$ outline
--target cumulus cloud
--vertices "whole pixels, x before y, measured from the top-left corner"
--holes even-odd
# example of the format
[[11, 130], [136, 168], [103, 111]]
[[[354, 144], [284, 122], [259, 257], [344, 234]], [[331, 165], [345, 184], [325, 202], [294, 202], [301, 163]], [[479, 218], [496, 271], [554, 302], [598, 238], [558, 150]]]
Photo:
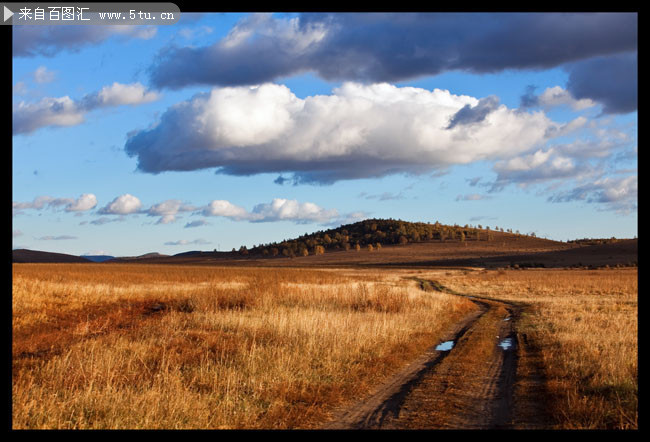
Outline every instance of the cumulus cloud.
[[82, 102], [87, 110], [91, 110], [100, 107], [108, 107], [124, 105], [138, 105], [154, 101], [160, 98], [158, 92], [148, 91], [141, 83], [123, 84], [115, 82], [112, 85], [103, 87], [100, 91], [84, 98]]
[[156, 27], [149, 26], [108, 25], [96, 26], [16, 26], [12, 27], [13, 35], [13, 56], [21, 57], [46, 56], [51, 57], [64, 50], [75, 52], [86, 46], [98, 44], [112, 37], [116, 37], [126, 40], [133, 38], [142, 39], [149, 39], [156, 35]]
[[279, 198], [274, 198], [271, 203], [264, 203], [256, 205], [252, 211], [252, 217], [251, 221], [258, 222], [284, 221], [286, 220], [298, 223], [304, 223], [317, 222], [321, 223], [326, 222], [339, 215], [337, 209], [324, 209], [313, 203], [307, 202], [301, 203], [295, 200], [291, 200]]
[[[550, 120], [541, 112], [525, 112], [509, 109], [504, 105], [496, 106], [493, 99], [483, 100], [438, 89], [433, 90], [378, 84], [345, 83], [330, 95], [317, 95], [299, 99], [286, 86], [271, 84], [249, 87], [217, 88], [170, 107], [154, 127], [130, 134], [125, 146], [128, 155], [137, 157], [139, 170], [155, 173], [171, 170], [186, 171], [215, 167], [220, 174], [247, 175], [263, 173], [292, 173], [294, 182], [329, 183], [346, 179], [377, 177], [399, 173], [419, 174], [443, 169], [452, 165], [508, 156], [526, 151], [543, 142], [563, 126]], [[490, 110], [462, 118], [449, 129], [449, 123], [464, 108]]]
[[89, 112], [101, 108], [123, 105], [137, 105], [147, 103], [159, 98], [159, 93], [148, 91], [141, 83], [121, 84], [117, 82], [103, 88], [99, 92], [87, 95], [76, 101], [67, 96], [57, 98], [46, 97], [37, 102], [31, 103], [20, 101], [13, 108], [13, 135], [30, 133], [40, 128], [50, 126], [72, 126], [80, 124], [84, 121], [85, 115]]
[[13, 202], [12, 206], [13, 208], [14, 214], [22, 213], [22, 210], [28, 209], [41, 210], [47, 208], [53, 209], [63, 206], [65, 211], [70, 212], [78, 212], [87, 211], [95, 207], [97, 203], [96, 198], [94, 194], [82, 194], [78, 199], [68, 198], [57, 198], [49, 196], [41, 196], [34, 198], [34, 200], [30, 202]]
[[85, 112], [68, 96], [57, 98], [46, 97], [35, 103], [27, 103], [21, 100], [13, 109], [13, 135], [17, 134], [30, 133], [42, 127], [51, 126], [72, 126], [77, 125], [83, 122]]
[[534, 107], [538, 106], [546, 109], [550, 109], [556, 107], [567, 106], [575, 111], [580, 111], [595, 106], [596, 102], [588, 98], [578, 99], [574, 98], [571, 93], [560, 86], [556, 86], [547, 88], [539, 95], [534, 94], [534, 87], [530, 86], [522, 98], [522, 107]]
[[194, 206], [184, 203], [180, 200], [174, 199], [170, 199], [152, 206], [146, 210], [147, 216], [158, 216], [160, 217], [157, 224], [168, 224], [174, 222], [179, 212], [188, 212], [196, 210]]
[[578, 139], [566, 144], [559, 144], [552, 147], [559, 153], [572, 158], [585, 160], [597, 158], [606, 158], [612, 155], [615, 149], [622, 147], [623, 144], [607, 138], [600, 138], [596, 139]]
[[142, 204], [140, 200], [136, 197], [127, 193], [116, 198], [110, 203], [98, 211], [98, 213], [103, 214], [109, 214], [124, 215], [136, 213], [140, 211]]
[[275, 198], [269, 203], [256, 204], [250, 212], [244, 208], [233, 204], [225, 200], [215, 200], [203, 209], [202, 214], [205, 216], [219, 216], [229, 218], [236, 221], [265, 222], [290, 221], [301, 224], [314, 222], [321, 223], [326, 223], [339, 216], [337, 209], [324, 209], [313, 203], [309, 202], [302, 203], [295, 200], [291, 200], [279, 198]]
[[213, 200], [208, 206], [203, 209], [202, 214], [205, 216], [219, 216], [233, 219], [237, 221], [248, 220], [251, 216], [245, 208], [235, 205], [225, 200]]
[[582, 177], [592, 170], [587, 164], [582, 163], [578, 163], [573, 159], [560, 153], [556, 148], [550, 148], [546, 150], [540, 149], [533, 153], [512, 158], [508, 160], [500, 161], [495, 163], [494, 169], [498, 176], [492, 187], [492, 191], [500, 190], [508, 184], [515, 183], [524, 186], [537, 183], [560, 179], [573, 179]]
[[97, 205], [97, 197], [93, 194], [82, 194], [78, 199], [66, 206], [66, 211], [71, 211], [76, 212], [85, 211], [89, 210], [93, 208]]
[[586, 183], [576, 187], [568, 191], [559, 192], [549, 197], [548, 201], [556, 203], [575, 201], [583, 201], [589, 203], [601, 203], [608, 209], [623, 213], [627, 213], [637, 209], [638, 203], [638, 179], [636, 175], [622, 177], [605, 177], [592, 182]]
[[67, 204], [70, 204], [73, 200], [69, 198], [56, 198], [48, 196], [40, 196], [35, 198], [30, 202], [13, 202], [12, 206], [14, 210], [33, 209], [40, 210], [44, 208], [51, 208], [56, 207]]

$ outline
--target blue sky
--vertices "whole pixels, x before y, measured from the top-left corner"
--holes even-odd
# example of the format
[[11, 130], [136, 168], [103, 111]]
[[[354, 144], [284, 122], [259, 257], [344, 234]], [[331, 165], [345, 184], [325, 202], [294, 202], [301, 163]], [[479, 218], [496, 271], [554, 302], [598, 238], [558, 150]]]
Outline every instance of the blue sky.
[[224, 250], [285, 239], [369, 217], [504, 227], [558, 240], [592, 237], [635, 237], [638, 227], [637, 14], [256, 14], [184, 14], [176, 25], [155, 27], [15, 26], [13, 33], [13, 247], [74, 254], [137, 255], [154, 251], [170, 255], [190, 250]]

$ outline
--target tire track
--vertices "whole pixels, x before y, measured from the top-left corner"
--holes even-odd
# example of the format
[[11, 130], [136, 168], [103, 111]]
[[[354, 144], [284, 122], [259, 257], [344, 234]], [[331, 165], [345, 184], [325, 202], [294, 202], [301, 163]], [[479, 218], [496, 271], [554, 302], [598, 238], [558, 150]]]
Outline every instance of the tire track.
[[467, 316], [443, 337], [441, 342], [454, 341], [453, 347], [447, 351], [438, 350], [433, 346], [403, 370], [397, 373], [366, 398], [340, 413], [323, 428], [330, 429], [413, 429], [432, 428], [493, 429], [514, 427], [513, 409], [519, 351], [519, 344], [515, 324], [522, 310], [520, 306], [502, 301], [457, 293], [434, 281], [413, 278], [422, 290], [443, 292], [468, 298], [478, 306], [478, 310]]

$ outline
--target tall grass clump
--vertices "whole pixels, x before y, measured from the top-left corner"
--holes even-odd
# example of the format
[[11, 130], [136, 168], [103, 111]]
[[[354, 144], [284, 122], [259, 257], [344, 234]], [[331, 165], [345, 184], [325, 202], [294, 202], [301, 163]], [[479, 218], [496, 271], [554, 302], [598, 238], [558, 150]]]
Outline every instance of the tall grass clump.
[[313, 428], [328, 418], [335, 408], [369, 392], [378, 383], [433, 344], [453, 324], [476, 307], [469, 301], [441, 293], [428, 293], [389, 272], [361, 272], [330, 270], [230, 268], [105, 263], [101, 264], [13, 264], [13, 335], [12, 418], [13, 428]]

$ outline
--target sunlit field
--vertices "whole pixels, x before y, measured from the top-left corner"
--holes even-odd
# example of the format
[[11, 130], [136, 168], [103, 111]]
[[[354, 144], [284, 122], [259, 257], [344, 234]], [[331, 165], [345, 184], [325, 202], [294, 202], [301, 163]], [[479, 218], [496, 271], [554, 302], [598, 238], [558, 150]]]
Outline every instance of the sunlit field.
[[336, 407], [358, 398], [437, 341], [442, 334], [477, 306], [466, 299], [447, 294], [421, 291], [415, 282], [391, 271], [357, 271], [196, 267], [186, 266], [107, 264], [13, 264], [13, 428], [309, 428], [321, 425]]
[[518, 330], [540, 347], [545, 368], [548, 389], [552, 400], [549, 406], [558, 429], [619, 429], [638, 428], [638, 277], [636, 268], [592, 270], [514, 270], [437, 272], [431, 275], [446, 286], [463, 293], [486, 296], [525, 304], [527, 308]]

